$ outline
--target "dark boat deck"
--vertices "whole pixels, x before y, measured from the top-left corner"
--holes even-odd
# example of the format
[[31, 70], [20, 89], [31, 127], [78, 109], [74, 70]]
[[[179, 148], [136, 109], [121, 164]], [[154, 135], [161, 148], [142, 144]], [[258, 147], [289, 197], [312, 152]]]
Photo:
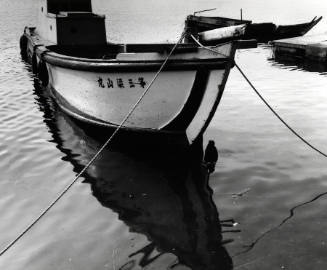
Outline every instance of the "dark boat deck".
[[208, 30], [212, 30], [218, 28], [232, 26], [244, 24], [250, 24], [253, 22], [249, 20], [241, 20], [223, 17], [211, 17], [201, 16], [189, 15], [185, 21], [186, 27], [195, 28], [199, 32]]
[[[119, 53], [155, 53], [166, 54], [170, 52], [175, 44], [158, 44], [160, 43], [154, 44], [110, 44], [110, 43], [104, 46], [62, 46], [54, 45], [46, 46], [49, 50], [59, 54], [76, 57], [94, 59], [115, 59]], [[199, 48], [194, 44], [180, 44], [178, 48], [173, 52], [176, 54], [181, 53], [192, 52], [196, 52]]]

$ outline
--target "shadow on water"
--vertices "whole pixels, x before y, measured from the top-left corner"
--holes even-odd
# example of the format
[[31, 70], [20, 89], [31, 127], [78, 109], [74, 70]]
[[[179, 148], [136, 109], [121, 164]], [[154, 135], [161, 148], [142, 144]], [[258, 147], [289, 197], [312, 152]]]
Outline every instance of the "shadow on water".
[[283, 68], [291, 70], [300, 70], [319, 73], [322, 75], [327, 75], [327, 65], [323, 62], [319, 62], [301, 58], [297, 58], [285, 55], [280, 55], [282, 56], [275, 56], [267, 59], [273, 66], [280, 68]]
[[[122, 147], [116, 144], [111, 149], [105, 149], [84, 176], [84, 183], [90, 184], [92, 193], [102, 206], [109, 208], [118, 214], [119, 219], [126, 224], [131, 232], [141, 233], [146, 236], [150, 243], [129, 255], [129, 259], [117, 269], [136, 269], [157, 263], [161, 256], [168, 253], [173, 254], [178, 258], [175, 264], [163, 267], [167, 269], [173, 269], [183, 265], [195, 269], [233, 269], [232, 260], [225, 248], [222, 233], [222, 226], [228, 227], [233, 221], [220, 221], [218, 211], [212, 199], [212, 191], [208, 184], [209, 178], [208, 170], [202, 164], [203, 151], [201, 141], [196, 147], [178, 150], [165, 147], [147, 149], [143, 147]], [[36, 81], [35, 86], [36, 97], [40, 109], [44, 114], [44, 120], [58, 149], [65, 154], [64, 159], [72, 164], [76, 173], [81, 170], [101, 146], [107, 136], [103, 134], [99, 135], [96, 130], [81, 128], [79, 124], [63, 113], [48, 96], [46, 90], [40, 88]]]

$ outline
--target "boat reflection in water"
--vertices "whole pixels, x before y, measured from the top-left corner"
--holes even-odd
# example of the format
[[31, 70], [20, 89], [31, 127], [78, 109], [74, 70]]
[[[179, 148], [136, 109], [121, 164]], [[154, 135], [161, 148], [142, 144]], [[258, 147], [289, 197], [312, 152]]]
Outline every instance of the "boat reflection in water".
[[[217, 209], [212, 199], [212, 191], [208, 184], [209, 176], [202, 164], [202, 146], [178, 151], [171, 149], [145, 149], [116, 146], [113, 148], [104, 150], [92, 167], [84, 176], [86, 180], [83, 182], [91, 185], [92, 193], [103, 206], [109, 208], [118, 214], [120, 220], [126, 224], [131, 232], [142, 233], [151, 243], [128, 256], [130, 258], [115, 269], [138, 269], [153, 265], [164, 254], [174, 254], [178, 259], [175, 265], [165, 266], [164, 269], [185, 269], [185, 265], [192, 269], [232, 269], [232, 261], [223, 245], [221, 225]], [[43, 95], [38, 95], [41, 109], [44, 113], [47, 124], [58, 147], [66, 155], [66, 159], [74, 165], [74, 170], [80, 171], [100, 147], [106, 138], [106, 134], [98, 135], [94, 134], [90, 135], [90, 131], [80, 127], [78, 123], [74, 122], [57, 108], [53, 108], [53, 103]], [[79, 147], [82, 140], [84, 147]], [[36, 84], [36, 92], [39, 90]]]

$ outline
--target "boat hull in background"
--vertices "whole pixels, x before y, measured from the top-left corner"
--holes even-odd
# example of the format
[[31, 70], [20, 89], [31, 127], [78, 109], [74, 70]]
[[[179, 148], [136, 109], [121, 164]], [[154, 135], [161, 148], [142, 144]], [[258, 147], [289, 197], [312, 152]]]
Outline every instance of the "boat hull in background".
[[[323, 17], [316, 17], [309, 22], [299, 24], [287, 25], [277, 25], [271, 22], [263, 23], [252, 23], [252, 21], [220, 17], [201, 16], [189, 15], [186, 19], [184, 28], [195, 36], [202, 32], [211, 31], [217, 29], [226, 29], [225, 32], [232, 32], [230, 29], [236, 28], [241, 25], [245, 25], [245, 32], [241, 35], [228, 35], [229, 40], [236, 39], [241, 39], [248, 40], [255, 39], [259, 42], [265, 43], [269, 41], [300, 36], [302, 36], [312, 29]], [[215, 38], [215, 42], [218, 43], [227, 38], [224, 35], [220, 40], [221, 31], [218, 31], [218, 34]], [[211, 37], [207, 42], [204, 38], [203, 42], [207, 44], [213, 45], [213, 38]]]

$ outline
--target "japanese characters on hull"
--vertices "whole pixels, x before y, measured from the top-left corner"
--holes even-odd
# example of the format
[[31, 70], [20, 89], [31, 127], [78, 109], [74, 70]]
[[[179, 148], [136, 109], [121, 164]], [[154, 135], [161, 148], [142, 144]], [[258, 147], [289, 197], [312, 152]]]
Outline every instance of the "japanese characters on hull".
[[147, 84], [143, 77], [138, 77], [137, 79], [129, 78], [128, 80], [120, 78], [117, 78], [113, 79], [109, 77], [105, 78], [99, 76], [97, 81], [98, 83], [98, 87], [101, 88], [116, 88], [114, 87], [121, 88], [134, 88], [138, 86], [138, 87], [145, 88], [145, 87]]

